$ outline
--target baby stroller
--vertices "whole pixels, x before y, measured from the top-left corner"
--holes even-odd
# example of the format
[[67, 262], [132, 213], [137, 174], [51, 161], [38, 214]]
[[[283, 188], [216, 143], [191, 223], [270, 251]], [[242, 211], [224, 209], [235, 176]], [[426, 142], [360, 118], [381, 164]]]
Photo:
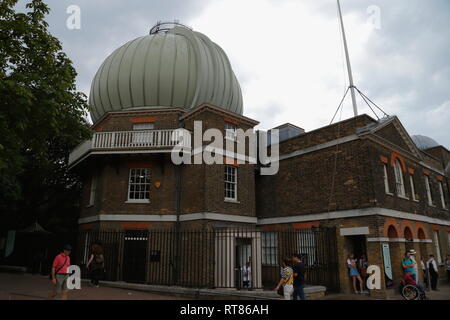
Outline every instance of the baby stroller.
[[415, 286], [410, 284], [406, 285], [400, 284], [400, 292], [402, 296], [405, 300], [426, 300], [427, 298], [424, 289], [420, 286]]

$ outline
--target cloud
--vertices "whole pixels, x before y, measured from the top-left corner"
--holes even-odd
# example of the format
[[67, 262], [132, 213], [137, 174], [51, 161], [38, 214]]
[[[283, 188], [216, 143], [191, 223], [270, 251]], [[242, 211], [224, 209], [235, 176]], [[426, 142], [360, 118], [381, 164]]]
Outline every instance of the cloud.
[[[52, 33], [61, 39], [65, 50], [73, 61], [78, 73], [77, 81], [78, 89], [88, 94], [91, 80], [100, 65], [109, 53], [129, 40], [146, 34], [156, 21], [178, 19], [205, 34], [224, 49], [241, 84], [244, 97], [244, 114], [260, 121], [260, 128], [268, 128], [287, 122], [312, 130], [328, 124], [335, 111], [347, 85], [335, 0], [170, 0], [166, 1], [72, 0], [48, 0], [52, 11], [48, 19]], [[410, 133], [430, 136], [449, 149], [450, 145], [449, 115], [450, 111], [450, 41], [450, 3], [446, 0], [425, 1], [421, 0], [341, 0], [355, 82], [360, 89], [389, 114], [398, 116]], [[75, 4], [81, 8], [82, 30], [66, 29], [66, 7]], [[373, 28], [374, 12], [368, 12], [369, 7], [379, 9], [380, 29]], [[343, 118], [353, 116], [350, 98], [345, 100]], [[371, 113], [362, 100], [358, 99], [360, 113]]]

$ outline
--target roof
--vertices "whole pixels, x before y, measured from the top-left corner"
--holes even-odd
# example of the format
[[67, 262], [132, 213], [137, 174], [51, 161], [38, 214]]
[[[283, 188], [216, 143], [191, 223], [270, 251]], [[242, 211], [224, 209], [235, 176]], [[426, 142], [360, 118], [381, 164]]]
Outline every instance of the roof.
[[179, 25], [175, 25], [172, 29], [159, 31], [155, 29], [152, 33], [135, 39], [128, 42], [109, 55], [99, 68], [92, 82], [89, 99], [89, 103], [92, 107], [91, 116], [94, 122], [98, 121], [105, 113], [133, 108], [162, 107], [170, 107], [191, 109], [203, 103], [210, 103], [232, 112], [239, 114], [243, 114], [243, 101], [241, 89], [227, 56], [221, 48], [204, 35]]

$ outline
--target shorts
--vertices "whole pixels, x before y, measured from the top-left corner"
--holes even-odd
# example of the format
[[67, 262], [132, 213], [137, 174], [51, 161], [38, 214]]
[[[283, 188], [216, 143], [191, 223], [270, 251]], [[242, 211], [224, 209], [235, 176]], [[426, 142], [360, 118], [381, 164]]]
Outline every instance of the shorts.
[[68, 289], [67, 284], [67, 280], [69, 276], [70, 275], [64, 274], [57, 274], [56, 277], [56, 291], [57, 293], [61, 293], [63, 291], [67, 291]]
[[285, 284], [283, 288], [284, 298], [286, 300], [292, 300], [292, 295], [294, 290], [293, 285], [289, 285]]
[[359, 276], [359, 273], [357, 269], [355, 268], [350, 268], [350, 276]]

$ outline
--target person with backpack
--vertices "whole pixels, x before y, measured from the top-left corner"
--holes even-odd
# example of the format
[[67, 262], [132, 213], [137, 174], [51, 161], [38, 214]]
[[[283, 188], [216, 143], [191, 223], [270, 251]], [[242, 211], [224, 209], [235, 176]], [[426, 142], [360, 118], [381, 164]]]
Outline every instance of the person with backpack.
[[70, 254], [73, 248], [67, 244], [63, 248], [63, 252], [59, 254], [55, 257], [52, 265], [51, 274], [51, 281], [54, 286], [54, 291], [50, 294], [50, 298], [55, 298], [59, 293], [61, 300], [67, 300], [68, 289], [67, 284], [67, 280], [69, 276], [68, 270], [67, 270], [70, 265]]
[[91, 255], [88, 261], [86, 266], [87, 270], [90, 270], [91, 280], [91, 285], [97, 287], [99, 287], [99, 280], [103, 272], [104, 268], [104, 263], [103, 248], [98, 244], [93, 244], [91, 250]]

